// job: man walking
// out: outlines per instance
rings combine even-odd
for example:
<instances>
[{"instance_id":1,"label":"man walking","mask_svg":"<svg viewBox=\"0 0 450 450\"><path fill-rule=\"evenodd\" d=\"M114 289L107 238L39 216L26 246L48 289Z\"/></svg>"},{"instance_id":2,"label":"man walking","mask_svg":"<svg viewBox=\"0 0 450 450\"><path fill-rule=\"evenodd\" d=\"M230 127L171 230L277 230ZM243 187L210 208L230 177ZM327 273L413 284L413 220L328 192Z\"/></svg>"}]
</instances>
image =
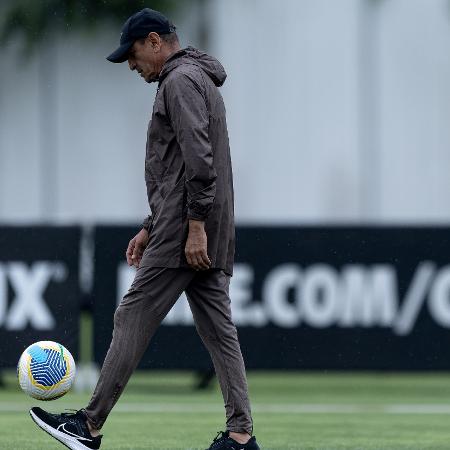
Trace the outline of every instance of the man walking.
<instances>
[{"instance_id":1,"label":"man walking","mask_svg":"<svg viewBox=\"0 0 450 450\"><path fill-rule=\"evenodd\" d=\"M106 59L117 64L127 61L131 70L136 71L148 82L159 82L148 133L145 166L145 175L151 214L144 222L141 230L130 242L126 252L127 262L137 268L134 282L115 312L113 338L95 390L88 406L76 413L50 414L39 408L32 408L29 414L38 425L69 448L79 450L100 448L100 430L140 360L157 328L182 293L186 292L197 330L212 358L225 402L227 431L219 434L209 448L216 450L259 450L253 431L245 370L235 327L232 321L228 291L234 256L234 232L232 172L224 105L218 89L225 81L226 73L217 60L191 47L181 49L173 26L160 12L145 9L130 17L123 26L119 48Z\"/></svg>"}]
</instances>

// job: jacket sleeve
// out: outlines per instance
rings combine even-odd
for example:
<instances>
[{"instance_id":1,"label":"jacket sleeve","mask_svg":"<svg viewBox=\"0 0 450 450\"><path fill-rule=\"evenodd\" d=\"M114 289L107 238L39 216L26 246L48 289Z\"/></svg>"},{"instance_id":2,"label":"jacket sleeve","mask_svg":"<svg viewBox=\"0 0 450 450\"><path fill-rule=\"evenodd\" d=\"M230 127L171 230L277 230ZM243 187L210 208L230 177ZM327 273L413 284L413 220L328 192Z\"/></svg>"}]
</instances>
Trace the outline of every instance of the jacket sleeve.
<instances>
[{"instance_id":1,"label":"jacket sleeve","mask_svg":"<svg viewBox=\"0 0 450 450\"><path fill-rule=\"evenodd\" d=\"M216 193L216 181L217 175L214 165L212 149L208 134L209 122L209 115L205 101L204 92L199 84L185 74L177 73L168 80L165 88L166 104L172 126L182 153L186 172L187 206L187 219L205 220L213 205Z\"/></svg>"},{"instance_id":2,"label":"jacket sleeve","mask_svg":"<svg viewBox=\"0 0 450 450\"><path fill-rule=\"evenodd\" d=\"M142 223L141 228L143 228L147 230L148 233L150 231L150 227L152 222L152 216L150 215L148 215L144 220Z\"/></svg>"}]
</instances>

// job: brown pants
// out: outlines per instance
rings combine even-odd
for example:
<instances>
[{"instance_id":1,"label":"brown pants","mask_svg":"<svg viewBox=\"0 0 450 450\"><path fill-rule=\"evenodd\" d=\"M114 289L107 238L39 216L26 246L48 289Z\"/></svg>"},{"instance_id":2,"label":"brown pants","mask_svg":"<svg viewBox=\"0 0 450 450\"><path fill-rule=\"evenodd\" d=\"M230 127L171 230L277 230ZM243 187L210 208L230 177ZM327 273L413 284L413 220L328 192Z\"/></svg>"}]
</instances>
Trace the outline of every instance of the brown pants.
<instances>
[{"instance_id":1,"label":"brown pants","mask_svg":"<svg viewBox=\"0 0 450 450\"><path fill-rule=\"evenodd\" d=\"M132 373L137 366L158 326L184 290L186 293L198 332L212 359L220 385L224 400L227 419L227 430L252 434L252 423L245 370L236 330L231 318L229 292L229 277L223 271L212 269L201 273L190 269L178 269L139 267L132 285L115 312L113 338L104 362L98 382L90 402L85 411L90 422L95 428L100 429L122 392Z\"/></svg>"}]
</instances>

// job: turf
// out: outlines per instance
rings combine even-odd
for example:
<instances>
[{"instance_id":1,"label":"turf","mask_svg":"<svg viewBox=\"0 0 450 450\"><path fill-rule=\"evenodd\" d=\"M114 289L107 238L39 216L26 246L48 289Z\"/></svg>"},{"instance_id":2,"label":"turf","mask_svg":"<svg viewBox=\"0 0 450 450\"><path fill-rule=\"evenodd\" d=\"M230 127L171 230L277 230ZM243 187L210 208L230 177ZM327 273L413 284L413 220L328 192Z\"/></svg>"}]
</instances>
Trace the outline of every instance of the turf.
<instances>
[{"instance_id":1,"label":"turf","mask_svg":"<svg viewBox=\"0 0 450 450\"><path fill-rule=\"evenodd\" d=\"M273 449L330 450L334 449L371 450L431 450L450 449L450 374L368 374L292 373L249 373L250 391L254 410L255 434L265 450ZM119 450L206 449L217 430L223 429L222 400L216 384L210 390L198 392L193 389L194 379L191 373L169 373L142 372L135 374L104 427L104 438L102 449ZM29 407L40 403L28 398L19 389L13 374L6 376L6 388L0 390L0 449L17 450L48 450L64 448L34 425L27 413ZM55 411L84 406L90 394L71 392L63 398L40 406Z\"/></svg>"}]
</instances>

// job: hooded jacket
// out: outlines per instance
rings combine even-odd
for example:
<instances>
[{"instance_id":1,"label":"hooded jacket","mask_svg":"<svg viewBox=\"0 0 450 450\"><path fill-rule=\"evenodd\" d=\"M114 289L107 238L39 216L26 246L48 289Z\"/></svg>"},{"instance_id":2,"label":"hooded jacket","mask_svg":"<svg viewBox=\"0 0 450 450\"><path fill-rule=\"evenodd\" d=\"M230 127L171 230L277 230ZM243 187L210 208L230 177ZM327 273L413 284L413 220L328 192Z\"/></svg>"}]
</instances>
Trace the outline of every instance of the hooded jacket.
<instances>
[{"instance_id":1,"label":"hooded jacket","mask_svg":"<svg viewBox=\"0 0 450 450\"><path fill-rule=\"evenodd\" d=\"M184 251L188 233L188 219L204 220L207 239L207 251L213 267L232 275L235 242L234 221L234 198L231 161L224 103L218 88L224 83L226 76L223 66L214 58L189 46L173 54L165 63L159 75L159 84L148 129L145 165L145 178L149 203L152 214L146 224L149 231L149 241L140 264L144 266L177 268L188 267Z\"/></svg>"}]
</instances>

